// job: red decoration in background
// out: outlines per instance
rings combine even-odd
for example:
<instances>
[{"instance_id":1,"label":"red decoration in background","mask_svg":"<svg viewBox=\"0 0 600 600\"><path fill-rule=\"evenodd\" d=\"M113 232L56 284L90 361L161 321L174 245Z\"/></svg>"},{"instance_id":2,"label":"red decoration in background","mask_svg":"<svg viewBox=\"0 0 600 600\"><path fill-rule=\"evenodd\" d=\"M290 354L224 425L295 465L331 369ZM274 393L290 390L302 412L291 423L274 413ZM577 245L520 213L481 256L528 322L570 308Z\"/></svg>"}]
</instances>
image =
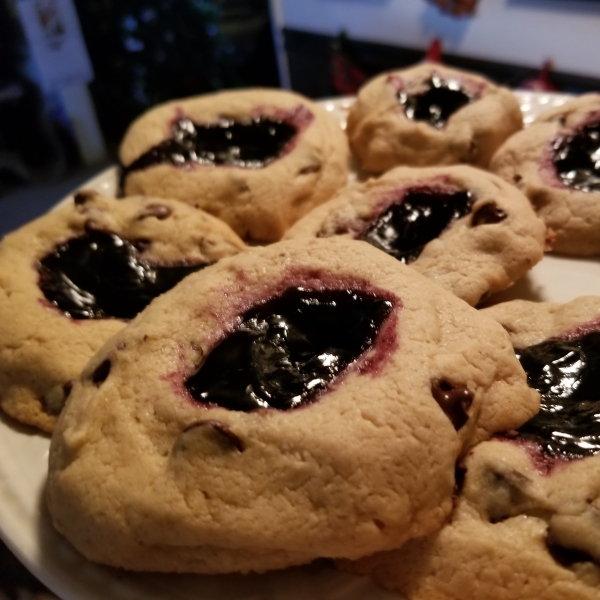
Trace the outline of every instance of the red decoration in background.
<instances>
[{"instance_id":1,"label":"red decoration in background","mask_svg":"<svg viewBox=\"0 0 600 600\"><path fill-rule=\"evenodd\" d=\"M347 44L347 37L345 33L342 33L333 45L331 51L330 61L331 83L335 93L346 95L354 95L367 79L368 75L359 67L355 63L351 58L346 48Z\"/></svg>"},{"instance_id":2,"label":"red decoration in background","mask_svg":"<svg viewBox=\"0 0 600 600\"><path fill-rule=\"evenodd\" d=\"M427 1L432 2L435 4L444 12L453 16L459 17L466 16L471 16L475 14L477 4L479 0L429 0Z\"/></svg>"},{"instance_id":3,"label":"red decoration in background","mask_svg":"<svg viewBox=\"0 0 600 600\"><path fill-rule=\"evenodd\" d=\"M550 74L554 65L551 60L546 60L543 65L537 77L531 78L524 81L519 87L522 89L537 91L557 91L559 88L551 81Z\"/></svg>"},{"instance_id":4,"label":"red decoration in background","mask_svg":"<svg viewBox=\"0 0 600 600\"><path fill-rule=\"evenodd\" d=\"M437 62L439 63L443 61L441 59L442 55L442 48L441 41L437 38L435 38L430 45L425 55L425 60L429 62Z\"/></svg>"}]
</instances>

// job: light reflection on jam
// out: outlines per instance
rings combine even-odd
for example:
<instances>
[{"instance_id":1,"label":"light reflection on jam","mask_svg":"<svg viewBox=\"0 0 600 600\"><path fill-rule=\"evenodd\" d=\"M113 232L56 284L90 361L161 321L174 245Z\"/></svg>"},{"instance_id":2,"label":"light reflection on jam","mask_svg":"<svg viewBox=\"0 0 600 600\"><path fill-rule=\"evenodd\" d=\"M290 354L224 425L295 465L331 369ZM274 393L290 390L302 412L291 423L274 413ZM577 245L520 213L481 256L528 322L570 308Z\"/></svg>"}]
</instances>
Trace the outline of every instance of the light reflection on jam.
<instances>
[{"instance_id":1,"label":"light reflection on jam","mask_svg":"<svg viewBox=\"0 0 600 600\"><path fill-rule=\"evenodd\" d=\"M545 451L552 456L567 458L580 458L600 452L600 332L594 331L575 339L568 340L554 339L515 352L527 374L529 385L540 392L542 399L540 412L526 423L519 431L521 437L532 438L541 444Z\"/></svg>"},{"instance_id":2,"label":"light reflection on jam","mask_svg":"<svg viewBox=\"0 0 600 600\"><path fill-rule=\"evenodd\" d=\"M571 134L559 138L554 142L553 149L554 153L553 160L559 178L567 186L585 192L600 192L600 120L582 126Z\"/></svg>"},{"instance_id":3,"label":"light reflection on jam","mask_svg":"<svg viewBox=\"0 0 600 600\"><path fill-rule=\"evenodd\" d=\"M251 169L256 169L264 167L279 157L287 145L298 132L298 127L284 120L260 116L245 121L221 120L218 124L200 125L187 118L180 118L174 123L170 139L166 140L144 153L127 167L121 166L121 188L129 173L149 167L156 164L165 163L180 167L192 164L205 165L225 165Z\"/></svg>"},{"instance_id":4,"label":"light reflection on jam","mask_svg":"<svg viewBox=\"0 0 600 600\"><path fill-rule=\"evenodd\" d=\"M39 286L47 300L68 316L77 319L89 319L110 318L131 319L147 306L152 299L170 289L186 276L207 266L207 263L157 265L142 259L134 245L113 233L101 231L90 231L83 236L72 239L58 246L40 261L38 266Z\"/></svg>"},{"instance_id":5,"label":"light reflection on jam","mask_svg":"<svg viewBox=\"0 0 600 600\"><path fill-rule=\"evenodd\" d=\"M349 290L314 291L301 288L291 288L286 293L247 313L238 327L217 346L213 349L200 369L186 380L185 386L198 403L218 405L231 410L249 411L261 408L292 409L313 401L319 392L325 388L352 362L371 347L381 326L392 310L391 302L373 295Z\"/></svg>"},{"instance_id":6,"label":"light reflection on jam","mask_svg":"<svg viewBox=\"0 0 600 600\"><path fill-rule=\"evenodd\" d=\"M408 189L401 202L393 204L373 221L358 237L406 264L410 263L417 259L426 244L436 238L454 221L468 214L471 210L473 203L472 193L464 190L448 190L447 189L423 188Z\"/></svg>"},{"instance_id":7,"label":"light reflection on jam","mask_svg":"<svg viewBox=\"0 0 600 600\"><path fill-rule=\"evenodd\" d=\"M407 118L417 121L426 121L437 129L442 129L451 115L473 100L462 87L459 81L455 79L442 79L438 74L433 74L430 80L426 82L427 89L423 92L416 94L410 94L404 91L398 91L398 100L403 107Z\"/></svg>"}]
</instances>

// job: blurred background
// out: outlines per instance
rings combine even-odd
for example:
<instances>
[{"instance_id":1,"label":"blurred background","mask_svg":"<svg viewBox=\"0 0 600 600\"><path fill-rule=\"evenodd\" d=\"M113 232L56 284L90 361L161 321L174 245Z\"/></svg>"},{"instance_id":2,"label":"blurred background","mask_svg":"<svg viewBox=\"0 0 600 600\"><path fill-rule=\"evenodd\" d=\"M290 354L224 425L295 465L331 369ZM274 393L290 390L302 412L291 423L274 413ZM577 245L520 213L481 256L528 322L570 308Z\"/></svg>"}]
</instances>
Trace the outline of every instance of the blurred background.
<instances>
[{"instance_id":1,"label":"blurred background","mask_svg":"<svg viewBox=\"0 0 600 600\"><path fill-rule=\"evenodd\" d=\"M119 142L129 123L148 108L166 100L229 88L275 86L290 88L313 98L353 94L370 77L386 69L406 67L427 58L481 73L509 87L579 94L600 89L600 0L0 0L0 236L43 212L99 171L115 164ZM39 597L45 593L28 575L0 543L0 600Z\"/></svg>"},{"instance_id":2,"label":"blurred background","mask_svg":"<svg viewBox=\"0 0 600 600\"><path fill-rule=\"evenodd\" d=\"M91 166L114 163L120 139L129 123L146 109L166 100L228 88L255 86L288 86L313 98L353 93L366 79L383 70L410 65L428 56L458 67L478 71L510 87L532 87L578 93L600 88L600 40L600 0L119 0L0 0L0 195L19 186L58 182L79 170L85 178Z\"/></svg>"}]
</instances>

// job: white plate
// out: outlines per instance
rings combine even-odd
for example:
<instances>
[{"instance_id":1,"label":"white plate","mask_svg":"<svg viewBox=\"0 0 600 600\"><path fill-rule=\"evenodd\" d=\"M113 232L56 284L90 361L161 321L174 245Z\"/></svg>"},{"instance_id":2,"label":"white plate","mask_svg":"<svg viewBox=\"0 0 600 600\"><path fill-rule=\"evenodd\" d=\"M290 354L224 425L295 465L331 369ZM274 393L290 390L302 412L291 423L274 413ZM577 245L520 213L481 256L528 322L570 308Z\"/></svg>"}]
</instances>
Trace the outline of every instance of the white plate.
<instances>
[{"instance_id":1,"label":"white plate","mask_svg":"<svg viewBox=\"0 0 600 600\"><path fill-rule=\"evenodd\" d=\"M399 600L401 596L381 590L366 579L340 573L325 564L251 576L202 576L134 574L93 565L83 558L55 532L44 509L43 494L48 452L48 438L28 433L0 419L0 535L15 554L37 577L64 600L358 600ZM550 301L566 301L581 295L600 294L600 260L580 260L546 256L526 277L496 299L523 298ZM529 92L518 92L527 124L544 108L562 104L570 96ZM115 192L117 176L114 167L86 183L85 187L110 195ZM351 97L321 101L323 105L344 124Z\"/></svg>"}]
</instances>

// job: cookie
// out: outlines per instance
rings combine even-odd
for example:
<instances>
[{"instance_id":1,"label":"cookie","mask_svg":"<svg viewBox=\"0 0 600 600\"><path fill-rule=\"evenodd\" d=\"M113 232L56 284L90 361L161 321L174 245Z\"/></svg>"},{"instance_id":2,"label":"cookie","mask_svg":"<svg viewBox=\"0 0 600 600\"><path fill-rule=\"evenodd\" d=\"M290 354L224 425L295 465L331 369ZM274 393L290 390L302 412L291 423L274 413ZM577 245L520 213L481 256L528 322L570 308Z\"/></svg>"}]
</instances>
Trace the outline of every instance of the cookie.
<instances>
[{"instance_id":1,"label":"cookie","mask_svg":"<svg viewBox=\"0 0 600 600\"><path fill-rule=\"evenodd\" d=\"M0 244L0 407L13 418L46 431L51 431L73 381L90 358L110 336L118 331L155 296L167 290L189 273L245 248L244 244L227 225L191 206L174 200L138 197L117 200L82 191L69 202L6 236Z\"/></svg>"},{"instance_id":2,"label":"cookie","mask_svg":"<svg viewBox=\"0 0 600 600\"><path fill-rule=\"evenodd\" d=\"M400 591L412 600L595 600L600 596L600 425L597 416L600 398L600 297L584 297L565 304L513 301L481 311L496 318L509 333L531 384L542 393L541 412L509 436L479 444L467 457L463 464L464 481L456 509L449 524L436 534L409 542L399 550L364 559L350 566L353 571L372 575L385 586Z\"/></svg>"},{"instance_id":3,"label":"cookie","mask_svg":"<svg viewBox=\"0 0 600 600\"><path fill-rule=\"evenodd\" d=\"M312 208L326 200L346 183L349 151L346 139L338 121L321 107L302 96L288 91L269 89L251 89L223 92L169 102L152 109L136 120L127 131L120 147L121 185L125 194L147 194L176 198L195 205L224 220L242 237L257 242L277 241L292 223Z\"/></svg>"},{"instance_id":4,"label":"cookie","mask_svg":"<svg viewBox=\"0 0 600 600\"><path fill-rule=\"evenodd\" d=\"M509 89L501 87L478 75L432 63L424 63L404 70L388 72L378 76L361 88L348 116L347 131L350 147L364 170L371 173L381 173L399 165L422 166L447 165L464 163L486 167L493 154L506 139L522 127L522 117L519 102Z\"/></svg>"},{"instance_id":5,"label":"cookie","mask_svg":"<svg viewBox=\"0 0 600 600\"><path fill-rule=\"evenodd\" d=\"M527 199L517 190L494 175L469 166L423 168L397 167L379 178L345 187L331 200L312 211L293 226L284 237L291 239L297 238L341 236L368 242L414 268L472 305L505 288L521 277L543 257L545 226L536 216Z\"/></svg>"},{"instance_id":6,"label":"cookie","mask_svg":"<svg viewBox=\"0 0 600 600\"><path fill-rule=\"evenodd\" d=\"M537 410L538 395L529 389L503 328L441 288L366 243L331 239L282 242L242 253L192 275L150 305L96 354L75 384L51 441L47 500L55 526L87 559L134 570L214 573L260 571L309 562L318 557L357 557L439 528L451 508L456 459L477 441L522 423Z\"/></svg>"},{"instance_id":7,"label":"cookie","mask_svg":"<svg viewBox=\"0 0 600 600\"><path fill-rule=\"evenodd\" d=\"M600 93L592 93L583 95L560 106L542 113L529 127L510 138L498 150L490 164L490 169L519 188L529 198L537 213L554 233L553 250L558 253L576 256L588 256L600 254L600 163L598 159L600 151Z\"/></svg>"}]
</instances>

